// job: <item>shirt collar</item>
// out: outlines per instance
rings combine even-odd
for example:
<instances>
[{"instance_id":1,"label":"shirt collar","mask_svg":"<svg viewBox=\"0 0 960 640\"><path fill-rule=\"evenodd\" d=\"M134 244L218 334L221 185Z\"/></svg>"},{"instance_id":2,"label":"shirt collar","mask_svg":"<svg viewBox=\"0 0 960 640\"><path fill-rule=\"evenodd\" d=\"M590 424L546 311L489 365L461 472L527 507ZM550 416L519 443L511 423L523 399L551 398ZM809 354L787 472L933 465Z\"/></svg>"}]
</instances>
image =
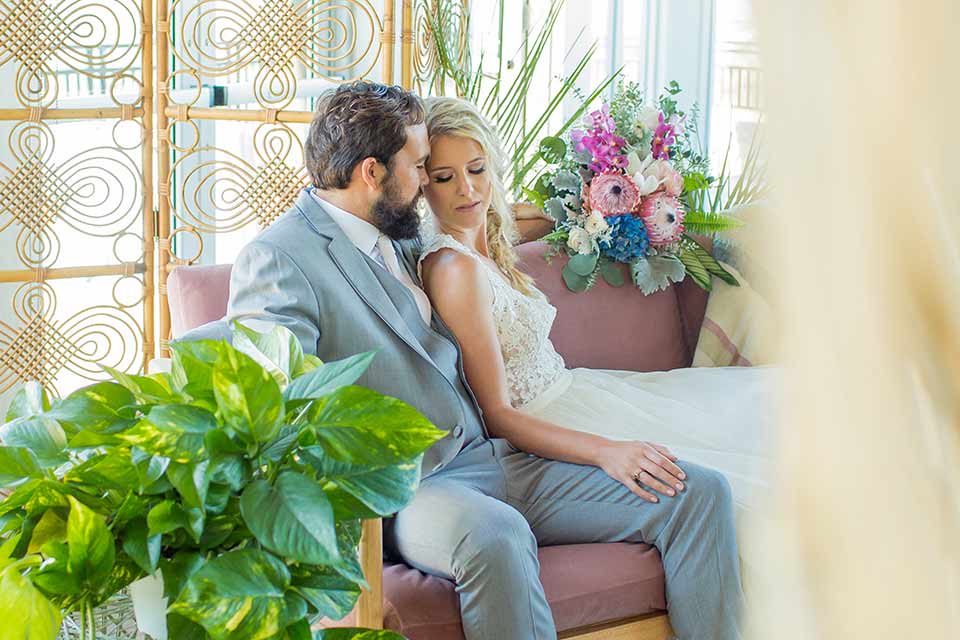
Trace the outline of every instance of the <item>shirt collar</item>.
<instances>
[{"instance_id":1,"label":"shirt collar","mask_svg":"<svg viewBox=\"0 0 960 640\"><path fill-rule=\"evenodd\" d=\"M319 196L315 189L311 189L310 194L325 210L344 233L359 250L371 257L381 232L372 224L336 206Z\"/></svg>"}]
</instances>

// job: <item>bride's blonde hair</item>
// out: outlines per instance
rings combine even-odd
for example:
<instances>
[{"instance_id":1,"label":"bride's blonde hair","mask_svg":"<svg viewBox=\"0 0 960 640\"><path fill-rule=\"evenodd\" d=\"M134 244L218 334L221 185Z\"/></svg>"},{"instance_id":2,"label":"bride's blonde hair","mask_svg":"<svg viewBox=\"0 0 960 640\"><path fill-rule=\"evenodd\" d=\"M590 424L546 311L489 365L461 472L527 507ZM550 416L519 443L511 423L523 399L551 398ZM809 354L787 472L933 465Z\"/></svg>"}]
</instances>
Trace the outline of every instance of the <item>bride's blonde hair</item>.
<instances>
[{"instance_id":1,"label":"bride's blonde hair","mask_svg":"<svg viewBox=\"0 0 960 640\"><path fill-rule=\"evenodd\" d=\"M486 218L486 232L489 256L507 277L514 288L527 295L532 294L533 279L516 267L517 256L512 244L519 236L511 207L508 203L504 181L508 166L507 158L501 148L495 128L470 101L450 97L430 97L423 100L426 110L426 124L430 140L443 136L463 137L474 141L482 148L487 158L487 169L492 186L492 199Z\"/></svg>"}]
</instances>

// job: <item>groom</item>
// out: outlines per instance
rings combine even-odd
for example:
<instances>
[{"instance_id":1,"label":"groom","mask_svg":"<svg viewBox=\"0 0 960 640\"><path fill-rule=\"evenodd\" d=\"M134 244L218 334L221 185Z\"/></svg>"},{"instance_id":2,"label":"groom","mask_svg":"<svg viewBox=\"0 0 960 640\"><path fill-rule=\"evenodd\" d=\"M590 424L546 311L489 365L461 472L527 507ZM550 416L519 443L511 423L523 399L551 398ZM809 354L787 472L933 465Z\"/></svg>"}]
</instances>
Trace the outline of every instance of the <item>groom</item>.
<instances>
[{"instance_id":1,"label":"groom","mask_svg":"<svg viewBox=\"0 0 960 640\"><path fill-rule=\"evenodd\" d=\"M227 316L261 331L280 323L293 331L306 351L330 361L378 348L377 359L358 383L410 403L447 434L424 454L421 485L412 502L385 526L386 542L409 566L456 581L464 633L468 640L536 640L556 638L556 628L539 579L537 545L626 541L656 544L662 555L671 623L683 640L725 640L739 637L740 583L730 490L721 474L684 462L686 489L657 503L646 502L598 468L539 458L516 450L505 440L488 437L477 403L465 378L458 343L433 312L417 278L417 203L427 178L424 167L430 149L420 99L400 88L357 82L332 91L321 98L306 140L306 164L314 187L302 191L293 207L241 251L232 272Z\"/></svg>"}]
</instances>

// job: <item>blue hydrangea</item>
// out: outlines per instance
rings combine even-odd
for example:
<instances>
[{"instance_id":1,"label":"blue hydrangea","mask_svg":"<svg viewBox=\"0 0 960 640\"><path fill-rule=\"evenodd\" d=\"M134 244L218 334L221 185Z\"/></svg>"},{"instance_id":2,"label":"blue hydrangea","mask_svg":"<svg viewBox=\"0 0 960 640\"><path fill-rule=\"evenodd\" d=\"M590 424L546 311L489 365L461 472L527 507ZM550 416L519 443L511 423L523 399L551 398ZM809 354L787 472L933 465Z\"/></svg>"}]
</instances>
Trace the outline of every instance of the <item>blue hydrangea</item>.
<instances>
[{"instance_id":1,"label":"blue hydrangea","mask_svg":"<svg viewBox=\"0 0 960 640\"><path fill-rule=\"evenodd\" d=\"M624 263L629 263L644 256L649 246L649 239L643 223L639 217L627 213L609 217L606 220L610 228L608 239L601 240L598 245L602 253L613 260Z\"/></svg>"}]
</instances>

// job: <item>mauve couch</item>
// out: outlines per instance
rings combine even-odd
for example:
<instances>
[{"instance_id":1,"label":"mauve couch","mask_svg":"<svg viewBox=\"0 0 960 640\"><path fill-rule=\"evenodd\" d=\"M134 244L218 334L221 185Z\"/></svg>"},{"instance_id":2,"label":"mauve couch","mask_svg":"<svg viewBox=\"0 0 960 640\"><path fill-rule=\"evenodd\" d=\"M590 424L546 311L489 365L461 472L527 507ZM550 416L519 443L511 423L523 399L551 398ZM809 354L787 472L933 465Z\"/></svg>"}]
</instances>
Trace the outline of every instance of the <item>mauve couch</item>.
<instances>
[{"instance_id":1,"label":"mauve couch","mask_svg":"<svg viewBox=\"0 0 960 640\"><path fill-rule=\"evenodd\" d=\"M543 259L547 246L536 241L518 246L523 266L559 311L551 337L568 366L641 371L664 370L690 366L708 296L689 279L665 291L645 297L631 285L616 289L599 280L591 292L575 294L567 290L560 275L566 257L556 257L549 263ZM553 546L540 549L541 577L561 638L659 640L671 637L667 620L662 567L657 549L643 544L616 543ZM382 608L367 594L355 613L335 625L359 623L367 627L378 623L413 640L463 640L457 597L452 582L422 573L405 565L385 561L382 573ZM173 338L224 315L228 296L230 265L178 267L167 280ZM362 549L374 595L381 588L374 574L379 563L380 537L366 528L367 550Z\"/></svg>"}]
</instances>

